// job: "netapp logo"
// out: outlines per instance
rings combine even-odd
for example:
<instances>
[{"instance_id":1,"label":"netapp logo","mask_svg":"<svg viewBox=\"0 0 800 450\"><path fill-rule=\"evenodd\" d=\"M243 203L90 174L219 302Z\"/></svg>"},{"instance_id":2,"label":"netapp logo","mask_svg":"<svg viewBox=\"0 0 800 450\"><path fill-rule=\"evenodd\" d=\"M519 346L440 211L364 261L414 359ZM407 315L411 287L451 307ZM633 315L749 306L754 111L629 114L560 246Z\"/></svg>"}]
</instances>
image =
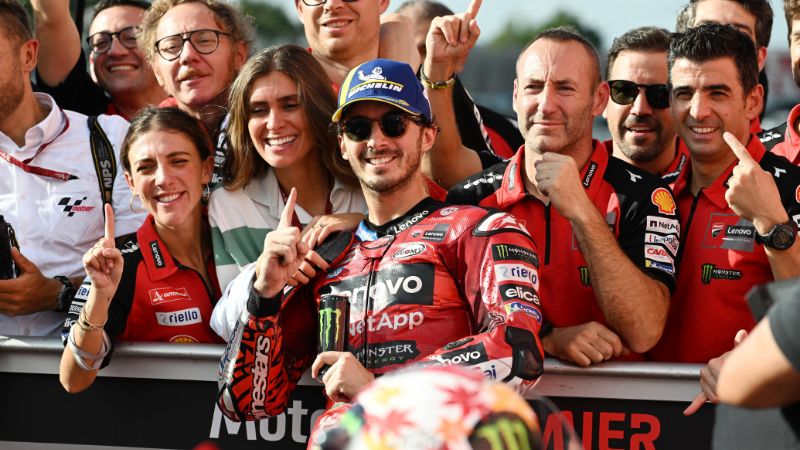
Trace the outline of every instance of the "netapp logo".
<instances>
[{"instance_id":1,"label":"netapp logo","mask_svg":"<svg viewBox=\"0 0 800 450\"><path fill-rule=\"evenodd\" d=\"M198 307L181 310L167 313L168 312L157 312L155 313L158 324L164 326L180 326L201 323L201 315Z\"/></svg>"},{"instance_id":2,"label":"netapp logo","mask_svg":"<svg viewBox=\"0 0 800 450\"><path fill-rule=\"evenodd\" d=\"M674 234L678 233L680 229L680 225L677 219L668 219L656 216L647 216L647 223L646 230L648 231L665 233L666 234Z\"/></svg>"},{"instance_id":3,"label":"netapp logo","mask_svg":"<svg viewBox=\"0 0 800 450\"><path fill-rule=\"evenodd\" d=\"M424 313L417 311L408 314L402 313L391 314L385 313L369 316L366 321L366 329L369 333L389 330L396 331L406 328L412 330L420 325L424 322ZM351 336L362 335L365 329L365 320L359 320L349 324L349 331Z\"/></svg>"},{"instance_id":4,"label":"netapp logo","mask_svg":"<svg viewBox=\"0 0 800 450\"><path fill-rule=\"evenodd\" d=\"M433 264L415 264L413 265L395 265L389 269L380 271L374 274L372 280L363 275L348 278L323 286L320 290L320 294L334 294L348 296L352 307L358 310L364 310L367 303L367 293L369 289L369 298L372 305L372 310L378 311L391 305L400 304L433 305L433 289L435 268Z\"/></svg>"}]
</instances>

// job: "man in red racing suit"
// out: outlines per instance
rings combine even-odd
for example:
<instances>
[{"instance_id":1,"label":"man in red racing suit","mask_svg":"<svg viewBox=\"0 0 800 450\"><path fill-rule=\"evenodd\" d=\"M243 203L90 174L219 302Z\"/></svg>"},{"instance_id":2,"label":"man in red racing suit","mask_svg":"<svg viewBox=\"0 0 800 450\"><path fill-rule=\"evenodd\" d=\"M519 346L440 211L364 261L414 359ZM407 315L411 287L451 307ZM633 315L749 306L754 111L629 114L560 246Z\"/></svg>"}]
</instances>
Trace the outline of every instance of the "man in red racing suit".
<instances>
[{"instance_id":1,"label":"man in red racing suit","mask_svg":"<svg viewBox=\"0 0 800 450\"><path fill-rule=\"evenodd\" d=\"M353 168L363 185L370 211L369 218L362 223L343 257L298 289L262 289L259 281L289 264L292 257L274 258L271 272L255 266L248 267L232 282L220 303L247 300L247 312L236 327L221 365L219 405L230 418L249 420L280 414L285 409L289 395L305 370L314 363L312 372L315 376L322 364L331 366L323 378L328 395L335 401L350 400L362 387L352 374L368 378L414 363L472 366L487 376L529 389L542 373L542 348L538 336L541 320L538 271L539 260L526 228L508 213L467 206L450 206L426 196L418 159L407 177L398 177L402 196L391 190L393 198L407 203L388 220L380 220L380 211L386 212L386 194L376 195L369 174ZM435 136L427 101L420 92L416 105L408 100L403 111L415 112L427 121L409 121L405 134L394 138L384 135L383 125L372 124L371 138L359 141L378 152L386 142L395 147L394 159L405 159L405 154L429 149ZM317 356L318 298L328 292L349 297L348 353L325 352ZM371 74L379 66L384 76L408 89L422 89L408 65L386 60L374 60L355 69ZM348 108L370 118L390 114L399 108L371 100ZM400 95L397 90L380 87L358 91L370 100L379 95ZM279 229L267 236L263 258L273 242L281 242ZM348 134L342 144L343 152L359 148ZM404 167L399 164L379 173L385 178ZM355 152L349 155L351 167L357 165ZM345 86L340 100L355 86ZM369 160L371 149L357 157Z\"/></svg>"}]
</instances>

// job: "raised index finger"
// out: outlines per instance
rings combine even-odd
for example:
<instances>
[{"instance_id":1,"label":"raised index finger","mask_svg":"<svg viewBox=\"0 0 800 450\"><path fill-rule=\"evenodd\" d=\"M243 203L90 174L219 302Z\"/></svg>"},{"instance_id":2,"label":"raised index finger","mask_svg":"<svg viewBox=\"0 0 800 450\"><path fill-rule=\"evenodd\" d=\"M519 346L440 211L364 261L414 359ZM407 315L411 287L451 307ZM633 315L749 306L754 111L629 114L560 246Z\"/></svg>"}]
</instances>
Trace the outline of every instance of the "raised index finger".
<instances>
[{"instance_id":1,"label":"raised index finger","mask_svg":"<svg viewBox=\"0 0 800 450\"><path fill-rule=\"evenodd\" d=\"M482 0L472 0L469 5L466 12L474 19L477 15L481 6L482 2Z\"/></svg>"},{"instance_id":2,"label":"raised index finger","mask_svg":"<svg viewBox=\"0 0 800 450\"><path fill-rule=\"evenodd\" d=\"M111 242L113 245L115 234L115 222L113 208L110 203L106 203L104 207L105 215L105 228L104 237L107 242Z\"/></svg>"},{"instance_id":3,"label":"raised index finger","mask_svg":"<svg viewBox=\"0 0 800 450\"><path fill-rule=\"evenodd\" d=\"M292 220L294 216L294 212L297 193L296 189L293 187L288 197L280 218L279 227L290 227L292 224Z\"/></svg>"},{"instance_id":4,"label":"raised index finger","mask_svg":"<svg viewBox=\"0 0 800 450\"><path fill-rule=\"evenodd\" d=\"M745 164L752 165L757 165L757 164L750 155L745 146L731 133L726 131L723 135L723 138L728 145L736 156L739 161Z\"/></svg>"}]
</instances>

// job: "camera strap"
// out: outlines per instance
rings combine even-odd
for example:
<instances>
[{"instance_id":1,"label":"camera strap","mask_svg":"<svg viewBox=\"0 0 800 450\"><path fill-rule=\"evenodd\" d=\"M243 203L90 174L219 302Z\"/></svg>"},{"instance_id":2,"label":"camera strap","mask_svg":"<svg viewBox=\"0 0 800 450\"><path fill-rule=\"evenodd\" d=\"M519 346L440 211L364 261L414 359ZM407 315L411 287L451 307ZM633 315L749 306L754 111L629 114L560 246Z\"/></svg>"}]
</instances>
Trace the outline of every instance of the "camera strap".
<instances>
[{"instance_id":1,"label":"camera strap","mask_svg":"<svg viewBox=\"0 0 800 450\"><path fill-rule=\"evenodd\" d=\"M96 116L88 116L87 123L90 133L90 143L94 165L101 194L104 203L112 204L113 196L113 188L117 169L116 160L113 148L106 135L99 123Z\"/></svg>"}]
</instances>

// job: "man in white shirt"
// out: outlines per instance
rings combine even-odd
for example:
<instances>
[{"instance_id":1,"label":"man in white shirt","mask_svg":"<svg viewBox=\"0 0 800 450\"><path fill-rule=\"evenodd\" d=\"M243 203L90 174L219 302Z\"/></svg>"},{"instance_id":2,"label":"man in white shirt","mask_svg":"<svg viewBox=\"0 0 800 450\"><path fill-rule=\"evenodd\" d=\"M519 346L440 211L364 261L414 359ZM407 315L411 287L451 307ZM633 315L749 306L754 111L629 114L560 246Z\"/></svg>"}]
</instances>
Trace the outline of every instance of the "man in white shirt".
<instances>
[{"instance_id":1,"label":"man in white shirt","mask_svg":"<svg viewBox=\"0 0 800 450\"><path fill-rule=\"evenodd\" d=\"M103 234L103 191L95 168L86 116L59 108L50 96L32 92L29 74L36 68L38 41L32 37L29 18L17 0L0 0L0 61L0 125L0 212L15 231L20 250L12 249L12 258L21 271L17 278L0 281L0 335L58 336L72 295L84 277L81 257ZM118 117L100 116L98 122L113 147L113 155L97 160L103 165L116 166L116 177L106 179L113 188L111 202L115 209L117 231L120 235L136 231L144 216L128 207L132 194L125 183L119 158L119 150L128 127L127 122Z\"/></svg>"}]
</instances>

